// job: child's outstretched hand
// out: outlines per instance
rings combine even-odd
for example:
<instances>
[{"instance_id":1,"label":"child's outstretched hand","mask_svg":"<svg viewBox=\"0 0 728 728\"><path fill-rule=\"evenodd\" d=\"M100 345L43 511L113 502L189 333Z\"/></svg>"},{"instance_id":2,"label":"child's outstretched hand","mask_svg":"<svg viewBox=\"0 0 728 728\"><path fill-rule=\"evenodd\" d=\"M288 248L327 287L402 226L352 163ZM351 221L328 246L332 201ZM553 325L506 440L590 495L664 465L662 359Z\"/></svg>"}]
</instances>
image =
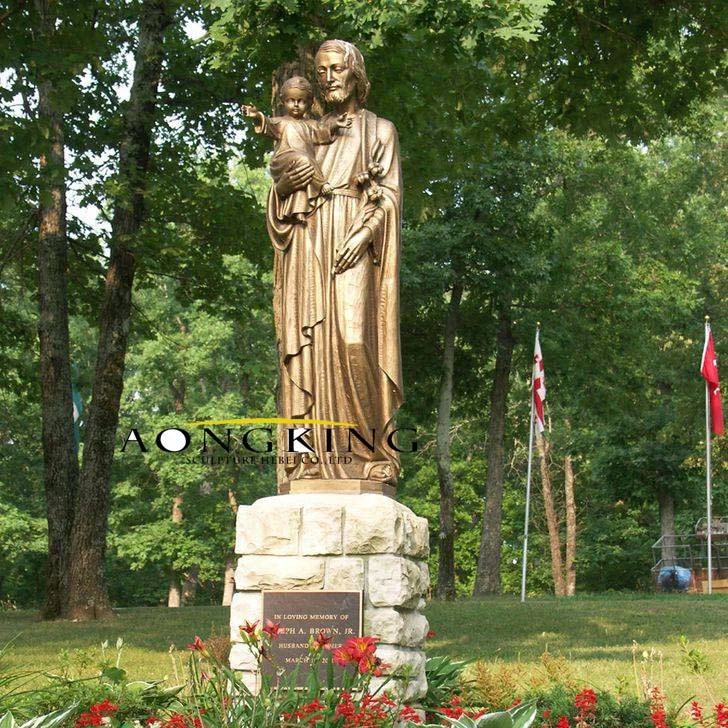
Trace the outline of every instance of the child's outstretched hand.
<instances>
[{"instance_id":1,"label":"child's outstretched hand","mask_svg":"<svg viewBox=\"0 0 728 728\"><path fill-rule=\"evenodd\" d=\"M242 107L244 114L248 117L253 118L257 117L259 112L256 106L252 105L247 105L243 104Z\"/></svg>"},{"instance_id":2,"label":"child's outstretched hand","mask_svg":"<svg viewBox=\"0 0 728 728\"><path fill-rule=\"evenodd\" d=\"M346 112L337 117L336 122L336 126L341 129L350 128L352 124L352 119Z\"/></svg>"}]
</instances>

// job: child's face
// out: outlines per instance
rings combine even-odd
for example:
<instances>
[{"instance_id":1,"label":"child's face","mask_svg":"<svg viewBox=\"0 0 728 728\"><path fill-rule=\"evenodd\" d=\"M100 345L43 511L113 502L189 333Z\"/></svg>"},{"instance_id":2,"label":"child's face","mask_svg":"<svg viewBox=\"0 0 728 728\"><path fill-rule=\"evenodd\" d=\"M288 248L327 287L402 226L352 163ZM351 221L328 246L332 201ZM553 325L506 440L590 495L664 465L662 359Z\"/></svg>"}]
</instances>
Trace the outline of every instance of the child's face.
<instances>
[{"instance_id":1,"label":"child's face","mask_svg":"<svg viewBox=\"0 0 728 728\"><path fill-rule=\"evenodd\" d=\"M309 95L305 90L293 87L286 89L283 99L284 106L288 115L294 118L298 119L302 118L308 109L311 100Z\"/></svg>"}]
</instances>

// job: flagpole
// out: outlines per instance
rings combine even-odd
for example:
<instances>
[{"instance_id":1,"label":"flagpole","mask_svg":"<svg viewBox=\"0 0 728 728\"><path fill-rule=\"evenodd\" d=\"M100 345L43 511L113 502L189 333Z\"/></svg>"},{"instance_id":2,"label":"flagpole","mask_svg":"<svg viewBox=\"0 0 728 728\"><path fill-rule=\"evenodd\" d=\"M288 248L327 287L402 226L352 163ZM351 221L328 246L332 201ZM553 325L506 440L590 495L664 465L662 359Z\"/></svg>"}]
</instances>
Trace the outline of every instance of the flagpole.
<instances>
[{"instance_id":1,"label":"flagpole","mask_svg":"<svg viewBox=\"0 0 728 728\"><path fill-rule=\"evenodd\" d=\"M527 474L526 501L525 510L523 548L522 565L521 594L521 602L525 602L527 565L528 543L529 521L531 487L532 469L533 442L534 436L534 395L533 388L534 386L533 373L532 371L531 384L531 394L530 417ZM540 323L538 321L536 333L537 338L540 328Z\"/></svg>"},{"instance_id":2,"label":"flagpole","mask_svg":"<svg viewBox=\"0 0 728 728\"><path fill-rule=\"evenodd\" d=\"M705 386L706 454L706 489L707 511L707 548L708 556L707 560L708 578L708 594L712 594L712 468L711 425L710 402L710 385L706 379ZM709 316L705 316L705 339L707 343L710 333L710 329Z\"/></svg>"}]
</instances>

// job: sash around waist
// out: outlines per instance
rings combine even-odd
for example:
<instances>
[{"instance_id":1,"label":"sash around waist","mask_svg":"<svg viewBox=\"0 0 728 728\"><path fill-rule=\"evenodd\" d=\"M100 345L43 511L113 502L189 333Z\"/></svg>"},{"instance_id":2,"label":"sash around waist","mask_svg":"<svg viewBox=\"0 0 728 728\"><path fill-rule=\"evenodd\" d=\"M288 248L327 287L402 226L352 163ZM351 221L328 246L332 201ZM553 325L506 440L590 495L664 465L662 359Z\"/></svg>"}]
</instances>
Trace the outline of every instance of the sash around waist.
<instances>
[{"instance_id":1,"label":"sash around waist","mask_svg":"<svg viewBox=\"0 0 728 728\"><path fill-rule=\"evenodd\" d=\"M362 193L361 189L345 187L341 187L339 188L333 188L331 195L340 195L355 198L360 198Z\"/></svg>"}]
</instances>

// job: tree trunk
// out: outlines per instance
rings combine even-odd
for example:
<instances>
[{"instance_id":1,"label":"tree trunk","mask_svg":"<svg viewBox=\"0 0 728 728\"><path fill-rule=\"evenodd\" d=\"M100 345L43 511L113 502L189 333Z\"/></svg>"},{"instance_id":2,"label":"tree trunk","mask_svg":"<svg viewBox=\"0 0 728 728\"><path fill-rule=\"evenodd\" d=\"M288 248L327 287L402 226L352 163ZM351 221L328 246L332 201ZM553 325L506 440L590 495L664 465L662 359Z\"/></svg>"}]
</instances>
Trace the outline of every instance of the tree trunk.
<instances>
[{"instance_id":1,"label":"tree trunk","mask_svg":"<svg viewBox=\"0 0 728 728\"><path fill-rule=\"evenodd\" d=\"M571 456L567 455L564 460L565 486L566 532L565 568L566 576L566 596L575 596L576 580L575 562L576 550L576 512L574 492L574 474Z\"/></svg>"},{"instance_id":2,"label":"tree trunk","mask_svg":"<svg viewBox=\"0 0 728 728\"><path fill-rule=\"evenodd\" d=\"M457 278L452 289L445 323L442 370L436 439L436 458L440 491L439 569L436 594L439 599L455 599L454 524L454 492L451 466L450 441L451 414L455 345L459 308L463 291L462 282Z\"/></svg>"},{"instance_id":3,"label":"tree trunk","mask_svg":"<svg viewBox=\"0 0 728 728\"><path fill-rule=\"evenodd\" d=\"M43 618L57 618L63 615L67 602L71 531L75 495L78 481L78 461L74 436L67 295L67 259L64 139L63 121L55 103L55 87L44 66L38 70L38 122L48 133L40 159L39 188L39 322L40 370L42 405L42 440L49 557ZM39 19L39 36L46 45L54 33L55 19L49 8L49 0L35 0Z\"/></svg>"},{"instance_id":4,"label":"tree trunk","mask_svg":"<svg viewBox=\"0 0 728 728\"><path fill-rule=\"evenodd\" d=\"M559 527L554 504L552 484L548 464L548 455L549 447L548 442L542 434L537 434L536 439L539 455L544 505L549 537L549 542L551 555L552 573L554 584L554 591L556 596L566 596L566 588L563 573Z\"/></svg>"},{"instance_id":5,"label":"tree trunk","mask_svg":"<svg viewBox=\"0 0 728 728\"><path fill-rule=\"evenodd\" d=\"M177 608L181 606L181 590L179 577L172 562L169 566L169 582L168 607L172 607ZM173 500L171 512L172 523L176 525L181 524L183 519L183 514L182 510L183 498L181 495L176 495Z\"/></svg>"},{"instance_id":6,"label":"tree trunk","mask_svg":"<svg viewBox=\"0 0 728 728\"><path fill-rule=\"evenodd\" d=\"M181 588L179 578L173 566L170 563L169 572L168 606L170 608L179 608L181 605Z\"/></svg>"},{"instance_id":7,"label":"tree trunk","mask_svg":"<svg viewBox=\"0 0 728 728\"><path fill-rule=\"evenodd\" d=\"M90 619L110 615L111 609L103 573L109 501L110 475L113 456L131 315L131 298L135 264L136 235L144 218L144 199L159 79L162 70L164 32L173 17L167 0L145 0L141 7L133 84L124 120L124 129L120 148L119 181L123 194L116 200L112 220L112 237L100 326L98 350L92 397L86 429L83 464L77 495L72 541L72 560L69 587L69 618Z\"/></svg>"},{"instance_id":8,"label":"tree trunk","mask_svg":"<svg viewBox=\"0 0 728 728\"><path fill-rule=\"evenodd\" d=\"M233 553L226 561L224 576L224 587L222 601L222 606L230 606L235 590L235 569L236 561L235 556ZM232 489L228 489L228 500L232 513L236 516L238 508L238 503L235 493Z\"/></svg>"},{"instance_id":9,"label":"tree trunk","mask_svg":"<svg viewBox=\"0 0 728 728\"><path fill-rule=\"evenodd\" d=\"M235 558L231 557L226 562L224 577L224 587L222 601L222 606L230 606L235 592Z\"/></svg>"},{"instance_id":10,"label":"tree trunk","mask_svg":"<svg viewBox=\"0 0 728 728\"><path fill-rule=\"evenodd\" d=\"M666 488L662 487L658 491L658 498L661 530L662 542L661 557L663 561L664 565L673 565L676 559L675 538L674 511L674 499Z\"/></svg>"},{"instance_id":11,"label":"tree trunk","mask_svg":"<svg viewBox=\"0 0 728 728\"><path fill-rule=\"evenodd\" d=\"M184 581L182 587L182 603L185 607L194 604L198 584L199 566L193 565L185 575Z\"/></svg>"},{"instance_id":12,"label":"tree trunk","mask_svg":"<svg viewBox=\"0 0 728 728\"><path fill-rule=\"evenodd\" d=\"M501 587L501 530L504 481L506 407L512 357L514 345L510 307L504 307L499 316L499 325L496 343L496 360L490 400L490 417L488 434L487 453L486 495L476 576L473 595L478 596L499 594Z\"/></svg>"}]
</instances>

